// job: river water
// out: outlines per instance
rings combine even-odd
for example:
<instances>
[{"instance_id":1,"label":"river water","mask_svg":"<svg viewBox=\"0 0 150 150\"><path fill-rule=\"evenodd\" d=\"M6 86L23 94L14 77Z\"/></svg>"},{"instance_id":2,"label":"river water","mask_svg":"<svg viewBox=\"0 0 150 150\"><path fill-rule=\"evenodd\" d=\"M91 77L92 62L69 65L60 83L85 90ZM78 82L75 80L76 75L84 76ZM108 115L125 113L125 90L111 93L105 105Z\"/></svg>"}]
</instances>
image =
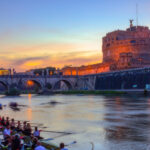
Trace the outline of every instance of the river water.
<instances>
[{"instance_id":1,"label":"river water","mask_svg":"<svg viewBox=\"0 0 150 150\"><path fill-rule=\"evenodd\" d=\"M0 110L0 115L8 116L17 120L28 120L34 123L41 123L43 124L40 128L47 131L59 131L70 132L74 134L66 134L46 132L41 132L42 136L46 138L55 138L51 142L57 144L61 142L65 142L67 144L73 141L77 141L77 143L69 146L69 150L91 150L91 146L90 142L94 142L95 150L145 150L150 143L150 97L140 97L136 96L132 97L114 96L107 96L67 95L40 96L30 94L28 95L22 95L18 97L10 97L0 96L0 101L3 105L7 105L11 102L16 102L22 105L26 105L24 107L20 107L20 111L13 111L7 106L2 110ZM51 105L51 101L59 102L55 105ZM48 128L41 128L46 127Z\"/></svg>"}]
</instances>

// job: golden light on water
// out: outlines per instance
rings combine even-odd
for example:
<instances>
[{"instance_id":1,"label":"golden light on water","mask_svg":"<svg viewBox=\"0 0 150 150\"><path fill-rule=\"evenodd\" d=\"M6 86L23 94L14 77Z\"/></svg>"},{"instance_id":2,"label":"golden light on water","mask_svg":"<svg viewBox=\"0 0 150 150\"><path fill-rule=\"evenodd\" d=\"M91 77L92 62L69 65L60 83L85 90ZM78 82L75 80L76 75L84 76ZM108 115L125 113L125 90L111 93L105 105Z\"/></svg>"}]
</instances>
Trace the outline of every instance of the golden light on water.
<instances>
[{"instance_id":1,"label":"golden light on water","mask_svg":"<svg viewBox=\"0 0 150 150\"><path fill-rule=\"evenodd\" d=\"M29 106L31 106L31 100L32 96L29 92L28 97Z\"/></svg>"},{"instance_id":2,"label":"golden light on water","mask_svg":"<svg viewBox=\"0 0 150 150\"><path fill-rule=\"evenodd\" d=\"M31 101L32 96L29 92L28 96L28 100Z\"/></svg>"},{"instance_id":3,"label":"golden light on water","mask_svg":"<svg viewBox=\"0 0 150 150\"><path fill-rule=\"evenodd\" d=\"M27 110L27 116L28 120L30 120L31 122L32 118L32 111L31 104L32 106L31 102L32 94L29 93L28 95L28 99L29 105L30 106Z\"/></svg>"},{"instance_id":4,"label":"golden light on water","mask_svg":"<svg viewBox=\"0 0 150 150\"><path fill-rule=\"evenodd\" d=\"M27 111L27 119L31 121L32 119L32 108L28 108Z\"/></svg>"}]
</instances>

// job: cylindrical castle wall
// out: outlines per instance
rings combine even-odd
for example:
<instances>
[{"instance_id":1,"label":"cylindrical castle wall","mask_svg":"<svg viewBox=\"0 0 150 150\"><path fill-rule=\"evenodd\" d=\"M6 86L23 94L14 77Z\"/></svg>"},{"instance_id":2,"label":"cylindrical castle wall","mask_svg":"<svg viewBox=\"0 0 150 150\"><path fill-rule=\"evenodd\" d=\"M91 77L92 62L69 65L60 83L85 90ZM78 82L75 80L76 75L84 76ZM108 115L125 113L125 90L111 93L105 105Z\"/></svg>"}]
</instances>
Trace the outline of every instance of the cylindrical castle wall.
<instances>
[{"instance_id":1,"label":"cylindrical castle wall","mask_svg":"<svg viewBox=\"0 0 150 150\"><path fill-rule=\"evenodd\" d=\"M141 58L144 62L144 58L147 62L149 60L150 62L150 38L144 39L146 38L142 39L141 38L139 39L122 40L120 40L116 42L110 42L109 45L104 42L103 45L103 63L108 62L113 62L113 61L115 62L119 60L120 54L121 53L132 53L133 58L136 59Z\"/></svg>"}]
</instances>

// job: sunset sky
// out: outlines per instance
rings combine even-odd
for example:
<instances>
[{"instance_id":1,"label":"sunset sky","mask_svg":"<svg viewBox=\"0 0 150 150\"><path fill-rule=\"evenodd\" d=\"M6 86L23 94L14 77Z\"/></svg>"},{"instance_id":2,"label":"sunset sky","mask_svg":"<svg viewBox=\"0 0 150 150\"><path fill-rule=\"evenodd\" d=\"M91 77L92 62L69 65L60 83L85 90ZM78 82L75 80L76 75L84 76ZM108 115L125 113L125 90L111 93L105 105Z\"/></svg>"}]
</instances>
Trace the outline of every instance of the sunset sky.
<instances>
[{"instance_id":1,"label":"sunset sky","mask_svg":"<svg viewBox=\"0 0 150 150\"><path fill-rule=\"evenodd\" d=\"M101 47L102 42L101 40L104 35L108 32L119 29L126 29L129 25L129 19L135 19L136 15L136 3L138 3L139 11L139 24L142 25L150 26L150 0L81 0L0 0L0 67L8 68L13 67L18 71L23 71L29 69L50 66L62 67L65 65L74 65L72 66L86 65L94 63L101 62L102 58Z\"/></svg>"}]
</instances>

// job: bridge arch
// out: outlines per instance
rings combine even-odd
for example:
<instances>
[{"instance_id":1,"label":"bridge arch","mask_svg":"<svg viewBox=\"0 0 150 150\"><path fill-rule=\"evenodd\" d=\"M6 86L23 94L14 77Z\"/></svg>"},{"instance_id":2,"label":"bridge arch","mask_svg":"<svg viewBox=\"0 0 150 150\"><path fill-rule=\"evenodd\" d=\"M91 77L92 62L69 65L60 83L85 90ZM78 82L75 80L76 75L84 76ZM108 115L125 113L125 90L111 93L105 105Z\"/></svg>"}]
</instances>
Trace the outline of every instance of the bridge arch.
<instances>
[{"instance_id":1,"label":"bridge arch","mask_svg":"<svg viewBox=\"0 0 150 150\"><path fill-rule=\"evenodd\" d=\"M45 86L46 89L51 90L53 87L51 83L49 82L47 82Z\"/></svg>"},{"instance_id":2,"label":"bridge arch","mask_svg":"<svg viewBox=\"0 0 150 150\"><path fill-rule=\"evenodd\" d=\"M54 83L53 88L53 90L62 90L60 89L65 90L72 90L73 88L73 86L71 82L65 79L62 79L58 80L58 81Z\"/></svg>"},{"instance_id":3,"label":"bridge arch","mask_svg":"<svg viewBox=\"0 0 150 150\"><path fill-rule=\"evenodd\" d=\"M22 88L24 89L24 88L28 90L34 90L38 91L43 89L43 86L41 82L35 79L27 79L23 80Z\"/></svg>"},{"instance_id":4,"label":"bridge arch","mask_svg":"<svg viewBox=\"0 0 150 150\"><path fill-rule=\"evenodd\" d=\"M7 83L3 81L0 80L0 84L6 89L4 90L8 90L9 87Z\"/></svg>"}]
</instances>

